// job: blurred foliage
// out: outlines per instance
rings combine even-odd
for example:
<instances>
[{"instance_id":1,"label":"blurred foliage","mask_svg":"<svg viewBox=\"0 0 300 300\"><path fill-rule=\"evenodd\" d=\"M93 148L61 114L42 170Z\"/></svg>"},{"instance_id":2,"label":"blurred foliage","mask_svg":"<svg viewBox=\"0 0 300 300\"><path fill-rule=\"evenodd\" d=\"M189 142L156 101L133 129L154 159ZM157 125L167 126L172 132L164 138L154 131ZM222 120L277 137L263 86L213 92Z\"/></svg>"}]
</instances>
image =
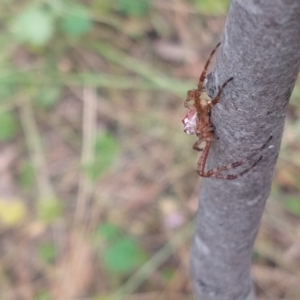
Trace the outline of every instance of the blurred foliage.
<instances>
[{"instance_id":1,"label":"blurred foliage","mask_svg":"<svg viewBox=\"0 0 300 300\"><path fill-rule=\"evenodd\" d=\"M288 211L295 215L300 216L300 201L299 197L293 197L289 196L284 202L284 205L287 211Z\"/></svg>"},{"instance_id":2,"label":"blurred foliage","mask_svg":"<svg viewBox=\"0 0 300 300\"><path fill-rule=\"evenodd\" d=\"M135 239L128 235L122 233L120 229L114 225L109 223L105 223L99 227L97 231L98 235L104 239L105 243L104 249L100 254L100 258L103 262L107 269L111 272L119 274L126 274L134 270L138 266L144 263L147 257L145 253L139 246Z\"/></svg>"},{"instance_id":3,"label":"blurred foliage","mask_svg":"<svg viewBox=\"0 0 300 300\"><path fill-rule=\"evenodd\" d=\"M35 177L33 165L27 162L23 164L19 173L18 180L19 185L24 189L29 189L33 187L34 181L35 180L34 175Z\"/></svg>"},{"instance_id":4,"label":"blurred foliage","mask_svg":"<svg viewBox=\"0 0 300 300\"><path fill-rule=\"evenodd\" d=\"M29 6L22 10L15 16L10 25L10 30L14 33L17 40L21 42L26 42L33 45L38 46L44 45L49 42L52 37L54 33L54 16L52 15L41 7L37 6L33 6L29 5Z\"/></svg>"},{"instance_id":5,"label":"blurred foliage","mask_svg":"<svg viewBox=\"0 0 300 300\"><path fill-rule=\"evenodd\" d=\"M36 294L34 298L34 300L52 300L52 298L49 292L50 291L43 290L45 291L41 291Z\"/></svg>"},{"instance_id":6,"label":"blurred foliage","mask_svg":"<svg viewBox=\"0 0 300 300\"><path fill-rule=\"evenodd\" d=\"M84 166L84 169L88 176L93 180L98 179L103 173L109 169L115 160L118 154L119 146L117 140L113 136L108 133L103 133L96 136L94 148L94 152L95 156L94 161Z\"/></svg>"},{"instance_id":7,"label":"blurred foliage","mask_svg":"<svg viewBox=\"0 0 300 300\"><path fill-rule=\"evenodd\" d=\"M116 225L108 223L105 223L103 224L97 228L97 235L101 237L107 241L107 242L111 243L118 239L121 233L119 229Z\"/></svg>"},{"instance_id":8,"label":"blurred foliage","mask_svg":"<svg viewBox=\"0 0 300 300\"><path fill-rule=\"evenodd\" d=\"M39 257L45 264L49 264L53 262L56 257L56 250L55 245L54 245L51 243L44 243L40 245L38 249L38 253Z\"/></svg>"},{"instance_id":9,"label":"blurred foliage","mask_svg":"<svg viewBox=\"0 0 300 300\"><path fill-rule=\"evenodd\" d=\"M10 199L0 198L0 221L2 225L9 226L13 226L21 224L24 220L25 217L27 213L27 210L24 204L21 199Z\"/></svg>"},{"instance_id":10,"label":"blurred foliage","mask_svg":"<svg viewBox=\"0 0 300 300\"><path fill-rule=\"evenodd\" d=\"M55 198L48 198L44 199L45 198L41 199L40 200L37 206L37 213L40 220L46 223L52 223L59 219L62 215L63 210L61 201L59 199Z\"/></svg>"},{"instance_id":11,"label":"blurred foliage","mask_svg":"<svg viewBox=\"0 0 300 300\"><path fill-rule=\"evenodd\" d=\"M91 30L92 26L91 16L88 9L84 6L80 5L74 1L68 1L60 5L56 2L46 6L41 3L32 5L30 4L15 15L10 24L10 29L17 41L27 43L33 46L44 46L50 42L56 32L61 28L65 35L71 37L79 37Z\"/></svg>"},{"instance_id":12,"label":"blurred foliage","mask_svg":"<svg viewBox=\"0 0 300 300\"><path fill-rule=\"evenodd\" d=\"M15 117L13 113L6 111L8 112L0 112L0 141L4 141L12 139L16 133L18 128L17 122Z\"/></svg>"},{"instance_id":13,"label":"blurred foliage","mask_svg":"<svg viewBox=\"0 0 300 300\"><path fill-rule=\"evenodd\" d=\"M88 10L83 6L75 5L71 5L71 6L68 10L68 14L64 15L63 19L62 20L62 28L66 35L70 36L79 37L84 34L91 30L92 26L91 17Z\"/></svg>"},{"instance_id":14,"label":"blurred foliage","mask_svg":"<svg viewBox=\"0 0 300 300\"><path fill-rule=\"evenodd\" d=\"M129 237L122 237L114 243L108 246L104 253L102 257L105 265L109 271L120 274L125 274L132 271L135 268L145 263L146 259L146 255L141 250L135 240Z\"/></svg>"},{"instance_id":15,"label":"blurred foliage","mask_svg":"<svg viewBox=\"0 0 300 300\"><path fill-rule=\"evenodd\" d=\"M219 39L230 0L181 0L172 2L143 0L50 0L0 1L0 23L3 30L0 39L0 172L0 216L1 230L0 287L3 299L18 299L51 300L58 288L62 299L117 299L113 294L119 289L130 297L155 299L165 297L172 299L191 299L192 295L187 269L190 235L185 235L182 244L174 242L174 234L167 220L189 220L193 218L198 200L195 190L198 180L194 173L195 157L186 147L191 137L183 136L179 121L185 111L182 103L187 89L193 85L202 67L204 54ZM277 172L272 197L283 200L271 202L269 208L275 220L270 218L262 225L263 241L256 246L256 257L263 274L269 266L289 277L299 261L296 238L291 241L291 236L297 236L298 225L289 221L300 216L299 185L297 181L299 161L298 152L300 92L299 83L293 91L283 147L279 161L284 167ZM85 100L82 95L86 89L92 90L97 100L97 114L94 121L84 117ZM165 212L159 205L167 197L171 199L175 210ZM81 287L81 293L71 295L62 286ZM271 294L268 299L280 299L294 290L290 287L279 293L277 298ZM272 280L277 279L269 275L258 281L263 290L265 278ZM60 266L59 260L67 256L70 270L66 270L65 260ZM86 268L75 271L81 258ZM79 239L75 231L84 232L86 239ZM89 148L89 159L85 160L83 149ZM274 242L282 255L274 254ZM97 245L91 250L95 237ZM56 286L53 278L60 278ZM286 263L290 256L292 263ZM89 128L90 121L95 127ZM170 59L175 52L175 60Z\"/></svg>"},{"instance_id":16,"label":"blurred foliage","mask_svg":"<svg viewBox=\"0 0 300 300\"><path fill-rule=\"evenodd\" d=\"M204 14L211 15L223 15L227 12L230 2L230 0L217 0L213 1L207 0L194 0L195 7L197 8L199 12Z\"/></svg>"},{"instance_id":17,"label":"blurred foliage","mask_svg":"<svg viewBox=\"0 0 300 300\"><path fill-rule=\"evenodd\" d=\"M45 109L48 110L54 107L54 106L61 98L61 93L62 91L60 87L47 87L47 86L38 92L38 93L33 99L36 104Z\"/></svg>"},{"instance_id":18,"label":"blurred foliage","mask_svg":"<svg viewBox=\"0 0 300 300\"><path fill-rule=\"evenodd\" d=\"M113 2L115 6L118 10L126 15L131 16L137 17L141 17L145 15L149 12L150 6L149 0L115 0L111 1Z\"/></svg>"}]
</instances>

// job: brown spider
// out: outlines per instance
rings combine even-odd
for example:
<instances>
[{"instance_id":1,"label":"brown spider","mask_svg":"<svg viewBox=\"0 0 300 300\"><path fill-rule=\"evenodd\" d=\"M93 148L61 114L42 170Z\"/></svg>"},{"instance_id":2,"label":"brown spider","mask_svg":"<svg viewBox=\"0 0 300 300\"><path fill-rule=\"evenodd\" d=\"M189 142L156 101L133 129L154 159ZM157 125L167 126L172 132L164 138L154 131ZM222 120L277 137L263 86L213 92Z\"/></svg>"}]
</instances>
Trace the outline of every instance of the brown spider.
<instances>
[{"instance_id":1,"label":"brown spider","mask_svg":"<svg viewBox=\"0 0 300 300\"><path fill-rule=\"evenodd\" d=\"M219 42L211 53L206 63L203 71L199 79L198 85L197 89L189 90L187 94L187 98L184 103L184 106L189 110L182 121L184 125L184 131L188 134L194 134L199 138L193 146L193 149L197 151L203 151L202 155L199 159L198 163L197 172L199 176L230 180L235 179L243 175L255 167L262 158L262 155L247 169L235 175L223 175L221 172L237 167L248 161L258 153L263 150L272 138L272 135L265 144L248 156L243 159L224 166L218 167L205 172L206 163L211 146L214 139L214 128L210 120L211 108L219 102L222 91L229 82L233 80L232 76L220 88L215 98L210 101L201 98L201 95L204 90L206 75L208 67L213 56L220 44ZM201 142L205 142L204 149L200 148Z\"/></svg>"}]
</instances>

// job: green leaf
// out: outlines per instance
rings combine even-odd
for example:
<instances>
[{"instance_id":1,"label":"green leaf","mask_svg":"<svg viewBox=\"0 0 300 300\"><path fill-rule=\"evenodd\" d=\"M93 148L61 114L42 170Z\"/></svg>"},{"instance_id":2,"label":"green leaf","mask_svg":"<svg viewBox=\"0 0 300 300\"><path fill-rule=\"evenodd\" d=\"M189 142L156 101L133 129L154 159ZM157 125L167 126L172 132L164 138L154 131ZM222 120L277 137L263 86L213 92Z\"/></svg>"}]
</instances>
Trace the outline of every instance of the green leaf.
<instances>
[{"instance_id":1,"label":"green leaf","mask_svg":"<svg viewBox=\"0 0 300 300\"><path fill-rule=\"evenodd\" d=\"M170 279L174 276L175 270L172 268L165 268L167 269L163 269L161 274L163 275L161 276L167 280L172 280Z\"/></svg>"},{"instance_id":2,"label":"green leaf","mask_svg":"<svg viewBox=\"0 0 300 300\"><path fill-rule=\"evenodd\" d=\"M117 156L119 145L116 139L110 134L105 133L97 136L95 144L95 161L87 165L83 166L86 173L92 180L96 180L106 171L110 168L114 161Z\"/></svg>"},{"instance_id":3,"label":"green leaf","mask_svg":"<svg viewBox=\"0 0 300 300\"><path fill-rule=\"evenodd\" d=\"M50 109L59 101L61 94L61 88L59 87L44 87L34 99L35 103L45 109Z\"/></svg>"},{"instance_id":4,"label":"green leaf","mask_svg":"<svg viewBox=\"0 0 300 300\"><path fill-rule=\"evenodd\" d=\"M53 262L56 257L56 251L55 246L51 243L45 243L41 245L40 245L38 249L38 253L40 258L44 263L48 264Z\"/></svg>"},{"instance_id":5,"label":"green leaf","mask_svg":"<svg viewBox=\"0 0 300 300\"><path fill-rule=\"evenodd\" d=\"M11 112L0 112L0 141L6 141L12 139L17 131L18 125L17 127L17 122L14 116Z\"/></svg>"},{"instance_id":6,"label":"green leaf","mask_svg":"<svg viewBox=\"0 0 300 300\"><path fill-rule=\"evenodd\" d=\"M96 234L101 236L105 241L106 248L104 250L101 254L101 260L109 271L119 274L125 274L131 271L139 265L145 262L146 258L146 254L139 246L135 239L128 235L123 233L116 225L109 223L105 223L98 227Z\"/></svg>"},{"instance_id":7,"label":"green leaf","mask_svg":"<svg viewBox=\"0 0 300 300\"><path fill-rule=\"evenodd\" d=\"M300 201L298 197L290 197L285 201L283 202L286 209L288 211L294 214L295 215L300 216Z\"/></svg>"},{"instance_id":8,"label":"green leaf","mask_svg":"<svg viewBox=\"0 0 300 300\"><path fill-rule=\"evenodd\" d=\"M150 6L149 0L113 0L115 6L118 10L124 14L129 16L140 17L145 15L149 12Z\"/></svg>"},{"instance_id":9,"label":"green leaf","mask_svg":"<svg viewBox=\"0 0 300 300\"><path fill-rule=\"evenodd\" d=\"M67 9L69 13L65 15L62 21L62 28L65 33L70 36L77 37L81 36L88 32L91 28L92 24L89 12L83 7L81 6L75 6Z\"/></svg>"},{"instance_id":10,"label":"green leaf","mask_svg":"<svg viewBox=\"0 0 300 300\"><path fill-rule=\"evenodd\" d=\"M58 201L60 200L55 198L52 198L48 199L41 199L38 204L37 208L37 212L40 220L41 220L47 223L52 223L54 222L61 217L63 211L61 201Z\"/></svg>"},{"instance_id":11,"label":"green leaf","mask_svg":"<svg viewBox=\"0 0 300 300\"><path fill-rule=\"evenodd\" d=\"M117 300L120 298L117 296L112 295L114 294L106 295L102 294L100 295L90 299L91 300Z\"/></svg>"},{"instance_id":12,"label":"green leaf","mask_svg":"<svg viewBox=\"0 0 300 300\"><path fill-rule=\"evenodd\" d=\"M53 16L42 9L38 7L29 7L20 13L16 15L12 22L10 26L11 31L13 32L18 40L22 42L27 42L33 45L40 46L45 45L50 40L53 35L54 31L54 21Z\"/></svg>"},{"instance_id":13,"label":"green leaf","mask_svg":"<svg viewBox=\"0 0 300 300\"><path fill-rule=\"evenodd\" d=\"M12 84L6 84L3 82L1 82L0 85L0 103L6 103L10 101L10 97L14 94L14 88L10 85Z\"/></svg>"},{"instance_id":14,"label":"green leaf","mask_svg":"<svg viewBox=\"0 0 300 300\"><path fill-rule=\"evenodd\" d=\"M207 0L195 0L195 6L199 12L204 14L211 15L222 15L226 13L228 9L230 2L230 0L213 0L215 1Z\"/></svg>"},{"instance_id":15,"label":"green leaf","mask_svg":"<svg viewBox=\"0 0 300 300\"><path fill-rule=\"evenodd\" d=\"M31 188L33 185L35 179L34 174L34 170L33 166L29 163L25 163L22 167L19 174L18 179L18 181L21 187L24 188Z\"/></svg>"},{"instance_id":16,"label":"green leaf","mask_svg":"<svg viewBox=\"0 0 300 300\"><path fill-rule=\"evenodd\" d=\"M49 292L50 291L44 290L46 291L41 291L36 294L34 298L34 300L52 300L52 298Z\"/></svg>"},{"instance_id":17,"label":"green leaf","mask_svg":"<svg viewBox=\"0 0 300 300\"><path fill-rule=\"evenodd\" d=\"M122 238L118 240L112 244L105 250L102 258L105 265L108 270L115 273L120 274L124 274L128 273L141 264L145 262L146 258L146 255L138 245L135 240L128 236Z\"/></svg>"},{"instance_id":18,"label":"green leaf","mask_svg":"<svg viewBox=\"0 0 300 300\"><path fill-rule=\"evenodd\" d=\"M92 8L95 13L101 15L105 14L106 15L110 14L112 9L112 2L114 1L105 1L93 0L92 4Z\"/></svg>"},{"instance_id":19,"label":"green leaf","mask_svg":"<svg viewBox=\"0 0 300 300\"><path fill-rule=\"evenodd\" d=\"M119 229L116 225L109 223L104 223L97 228L97 235L99 235L109 242L111 242L121 235L121 233Z\"/></svg>"}]
</instances>

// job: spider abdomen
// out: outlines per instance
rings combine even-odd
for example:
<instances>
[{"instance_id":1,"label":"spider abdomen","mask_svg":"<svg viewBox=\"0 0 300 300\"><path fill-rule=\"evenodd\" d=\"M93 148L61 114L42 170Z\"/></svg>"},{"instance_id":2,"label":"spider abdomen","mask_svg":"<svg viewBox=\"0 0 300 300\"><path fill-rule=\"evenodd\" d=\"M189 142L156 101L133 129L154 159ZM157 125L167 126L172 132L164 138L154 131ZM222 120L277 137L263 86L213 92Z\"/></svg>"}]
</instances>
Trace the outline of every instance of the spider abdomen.
<instances>
[{"instance_id":1,"label":"spider abdomen","mask_svg":"<svg viewBox=\"0 0 300 300\"><path fill-rule=\"evenodd\" d=\"M182 122L184 125L184 132L191 135L196 134L197 134L197 114L196 110L192 109L190 109L182 120Z\"/></svg>"}]
</instances>

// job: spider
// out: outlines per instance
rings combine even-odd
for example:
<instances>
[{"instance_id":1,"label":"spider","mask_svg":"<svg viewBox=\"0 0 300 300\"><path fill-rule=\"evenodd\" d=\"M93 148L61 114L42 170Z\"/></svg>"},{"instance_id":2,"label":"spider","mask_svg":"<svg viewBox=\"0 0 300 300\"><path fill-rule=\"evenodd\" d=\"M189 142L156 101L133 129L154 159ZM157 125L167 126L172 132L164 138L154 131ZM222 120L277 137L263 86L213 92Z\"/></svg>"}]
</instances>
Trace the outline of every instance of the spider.
<instances>
[{"instance_id":1,"label":"spider","mask_svg":"<svg viewBox=\"0 0 300 300\"><path fill-rule=\"evenodd\" d=\"M258 153L263 150L272 138L272 135L265 144L248 156L243 159L224 166L218 167L205 172L205 168L209 152L212 144L215 139L214 136L214 128L210 120L211 112L211 108L219 102L222 91L229 82L233 80L233 77L229 78L220 88L215 98L210 101L201 98L201 95L204 90L205 81L208 67L213 56L220 44L219 42L211 53L204 67L204 69L199 79L198 85L197 89L189 90L187 93L187 97L183 105L189 110L182 121L184 127L184 131L188 134L195 135L199 138L193 146L193 149L197 151L203 151L198 161L197 172L199 176L231 180L235 179L245 174L257 165L262 158L261 156L249 167L243 171L235 175L226 174L228 175L221 174L224 171L238 167L248 161ZM201 149L200 147L201 142L205 142L205 146Z\"/></svg>"}]
</instances>

